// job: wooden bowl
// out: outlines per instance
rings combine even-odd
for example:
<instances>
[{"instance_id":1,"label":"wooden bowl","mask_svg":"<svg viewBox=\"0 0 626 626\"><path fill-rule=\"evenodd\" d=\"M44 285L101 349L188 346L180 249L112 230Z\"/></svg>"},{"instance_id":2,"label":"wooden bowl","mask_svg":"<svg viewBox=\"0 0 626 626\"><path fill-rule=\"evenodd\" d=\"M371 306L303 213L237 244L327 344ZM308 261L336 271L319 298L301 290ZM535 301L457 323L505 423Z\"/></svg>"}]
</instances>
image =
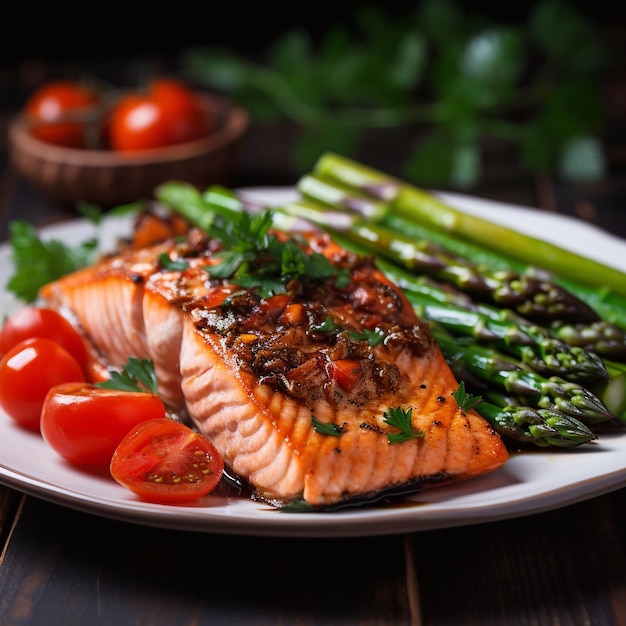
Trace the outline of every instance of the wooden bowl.
<instances>
[{"instance_id":1,"label":"wooden bowl","mask_svg":"<svg viewBox=\"0 0 626 626\"><path fill-rule=\"evenodd\" d=\"M228 185L235 169L240 146L249 126L249 116L247 111L222 98L208 94L201 94L204 105L215 118L214 131L204 138L171 146L134 153L123 153L105 149L95 150L62 147L41 141L31 134L27 120L20 114L11 122L8 133L11 165L21 176L44 194L58 201L73 204L84 202L107 208L152 197L154 189L160 184L168 180L186 181L201 188L214 183Z\"/></svg>"}]
</instances>

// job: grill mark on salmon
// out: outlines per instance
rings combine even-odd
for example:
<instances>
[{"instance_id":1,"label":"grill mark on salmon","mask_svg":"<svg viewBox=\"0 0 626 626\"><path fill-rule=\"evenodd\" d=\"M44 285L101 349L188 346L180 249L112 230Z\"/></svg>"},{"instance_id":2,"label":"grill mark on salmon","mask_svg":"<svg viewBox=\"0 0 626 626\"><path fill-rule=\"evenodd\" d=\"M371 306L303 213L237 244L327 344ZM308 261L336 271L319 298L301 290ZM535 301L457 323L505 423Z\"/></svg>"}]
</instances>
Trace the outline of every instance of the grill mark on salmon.
<instances>
[{"instance_id":1,"label":"grill mark on salmon","mask_svg":"<svg viewBox=\"0 0 626 626\"><path fill-rule=\"evenodd\" d=\"M48 303L70 311L100 359L100 367L121 368L130 356L154 360L161 396L174 410L185 410L197 428L214 442L228 467L256 490L258 497L276 504L302 499L318 508L372 497L399 488L421 488L444 481L462 480L501 468L509 456L497 433L473 410L461 411L452 395L459 385L439 349L402 294L370 262L345 252L323 235L310 235L307 245L350 270L352 283L341 290L328 281L312 286L292 285L285 296L262 298L227 281L210 280L205 267L214 262L215 245L198 233L191 233L184 245L171 240L139 250L130 250L46 285L40 295ZM397 430L385 422L384 412L392 407L412 408L412 423L424 436L391 445L386 434ZM183 255L190 267L178 271L161 267L160 255L164 253L175 259ZM374 348L353 334L373 330L383 332L384 340ZM334 363L357 364L347 371L350 385L330 375ZM313 419L338 426L340 436L323 435L313 427ZM329 315L344 330L332 334L320 330Z\"/></svg>"}]
</instances>

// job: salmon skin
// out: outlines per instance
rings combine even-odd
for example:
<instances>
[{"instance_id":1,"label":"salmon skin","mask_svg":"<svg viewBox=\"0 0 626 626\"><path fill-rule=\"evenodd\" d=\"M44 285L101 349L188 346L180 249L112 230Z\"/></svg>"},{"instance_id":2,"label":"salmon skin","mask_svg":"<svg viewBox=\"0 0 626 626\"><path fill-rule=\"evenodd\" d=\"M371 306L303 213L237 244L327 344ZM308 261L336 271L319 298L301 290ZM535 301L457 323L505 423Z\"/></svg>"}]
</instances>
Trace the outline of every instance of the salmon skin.
<instances>
[{"instance_id":1,"label":"salmon skin","mask_svg":"<svg viewBox=\"0 0 626 626\"><path fill-rule=\"evenodd\" d=\"M223 243L203 231L191 228L184 239L174 238L138 249L128 249L47 285L40 291L43 301L69 313L95 354L93 379L105 377L110 369L121 368L131 356L153 360L162 399L173 409L184 413L197 429L214 442L228 469L249 485L255 498L278 507L299 502L319 510L374 500L390 493L413 491L436 484L470 478L501 468L509 456L498 434L473 409L460 409L454 396L459 385L425 323L420 321L400 290L386 279L370 258L358 256L339 247L324 233L303 233L291 238L277 232L271 241L295 243L313 268L322 258L334 273L316 278L301 274L287 279L275 290L256 282L252 271L247 281L224 275ZM272 259L258 255L246 267L262 271Z\"/></svg>"}]
</instances>

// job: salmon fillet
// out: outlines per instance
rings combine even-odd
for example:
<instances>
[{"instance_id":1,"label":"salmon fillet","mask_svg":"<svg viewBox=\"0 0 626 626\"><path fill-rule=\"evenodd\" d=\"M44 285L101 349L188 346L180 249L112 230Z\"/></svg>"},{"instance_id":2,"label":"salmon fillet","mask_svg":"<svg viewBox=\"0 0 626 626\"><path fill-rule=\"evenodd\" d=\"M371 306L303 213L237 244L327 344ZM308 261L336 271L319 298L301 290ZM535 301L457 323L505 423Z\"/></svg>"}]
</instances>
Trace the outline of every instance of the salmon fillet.
<instances>
[{"instance_id":1,"label":"salmon fillet","mask_svg":"<svg viewBox=\"0 0 626 626\"><path fill-rule=\"evenodd\" d=\"M348 253L321 233L302 234L297 245L308 255L326 258L338 275L321 279L293 278L281 292L263 294L253 286L243 286L231 278L214 278L212 271L219 263L220 244L203 232L192 229L184 240L172 239L140 249L129 249L45 286L40 293L45 302L69 313L91 346L94 356L93 378L102 378L110 368L121 368L130 356L154 361L161 397L174 410L184 412L196 427L214 443L229 469L251 486L258 498L278 506L300 500L321 508L374 499L384 494L477 476L501 467L509 456L498 434L473 410L461 410L453 396L459 385L437 345L401 292L378 271L371 259ZM406 417L404 427L390 420L391 409ZM392 441L403 430L407 434L405 441Z\"/></svg>"}]
</instances>

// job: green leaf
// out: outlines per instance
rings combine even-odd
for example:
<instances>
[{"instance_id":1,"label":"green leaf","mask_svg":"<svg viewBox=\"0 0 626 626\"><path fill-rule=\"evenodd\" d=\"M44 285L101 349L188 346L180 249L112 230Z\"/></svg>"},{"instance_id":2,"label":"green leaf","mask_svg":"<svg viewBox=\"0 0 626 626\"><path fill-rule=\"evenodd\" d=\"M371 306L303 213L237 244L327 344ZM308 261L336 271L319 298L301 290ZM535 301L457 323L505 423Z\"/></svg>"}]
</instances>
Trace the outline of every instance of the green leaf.
<instances>
[{"instance_id":1,"label":"green leaf","mask_svg":"<svg viewBox=\"0 0 626 626\"><path fill-rule=\"evenodd\" d=\"M366 341L370 346L375 347L381 343L385 337L383 332L366 329L361 332L350 331L348 335L352 340L357 341Z\"/></svg>"},{"instance_id":2,"label":"green leaf","mask_svg":"<svg viewBox=\"0 0 626 626\"><path fill-rule=\"evenodd\" d=\"M571 139L564 145L558 165L558 172L564 179L576 182L595 182L601 179L605 175L607 167L602 146L597 138L586 136L579 136Z\"/></svg>"},{"instance_id":3,"label":"green leaf","mask_svg":"<svg viewBox=\"0 0 626 626\"><path fill-rule=\"evenodd\" d=\"M67 274L90 264L95 260L99 241L94 237L72 246L56 239L42 240L36 229L26 221L14 220L9 225L9 241L14 269L12 274L7 284L7 289L25 302L32 302L37 299L39 290L42 286Z\"/></svg>"},{"instance_id":4,"label":"green leaf","mask_svg":"<svg viewBox=\"0 0 626 626\"><path fill-rule=\"evenodd\" d=\"M213 206L218 214L209 229L210 235L222 243L222 248L215 256L219 263L204 268L211 277L231 280L235 284L249 289L257 287L262 297L277 293L284 293L287 283L292 280L321 280L334 279L337 286L345 286L350 280L349 270L334 266L326 257L319 253L305 253L294 238L280 240L270 230L273 224L273 213L269 210L256 214L234 211L220 201ZM211 197L210 191L204 194L206 199Z\"/></svg>"},{"instance_id":5,"label":"green leaf","mask_svg":"<svg viewBox=\"0 0 626 626\"><path fill-rule=\"evenodd\" d=\"M439 147L415 148L401 164L408 177L432 185L449 185L466 189L477 183L481 173L480 149L475 146L494 136L519 150L520 164L532 172L549 172L558 167L564 144L577 136L598 133L605 115L597 96L603 71L608 67L607 47L591 21L563 0L543 0L533 6L529 18L514 25L488 18L454 0L427 0L392 17L378 6L364 5L353 13L354 23L335 23L314 43L302 27L276 38L266 63L241 63L249 71L235 92L257 121L292 121L298 133L292 144L295 170L309 171L321 153L330 151L358 158L368 128L400 129L409 135L424 130L438 137ZM192 67L206 75L196 77L211 82L206 58ZM438 148L446 144L451 153L447 156Z\"/></svg>"},{"instance_id":6,"label":"green leaf","mask_svg":"<svg viewBox=\"0 0 626 626\"><path fill-rule=\"evenodd\" d=\"M187 270L189 267L189 262L182 260L175 260L170 257L168 253L164 252L159 255L158 259L160 266L165 270L169 271L180 272Z\"/></svg>"},{"instance_id":7,"label":"green leaf","mask_svg":"<svg viewBox=\"0 0 626 626\"><path fill-rule=\"evenodd\" d=\"M286 32L274 40L269 49L267 63L278 72L290 75L306 75L313 62L313 47L311 37L307 31L302 28L296 27Z\"/></svg>"},{"instance_id":8,"label":"green leaf","mask_svg":"<svg viewBox=\"0 0 626 626\"><path fill-rule=\"evenodd\" d=\"M461 65L462 74L468 78L483 84L490 84L496 86L498 90L503 90L505 86L515 83L519 76L523 66L523 59L522 38L518 29L511 27L500 27L487 29L470 38L462 53Z\"/></svg>"},{"instance_id":9,"label":"green leaf","mask_svg":"<svg viewBox=\"0 0 626 626\"><path fill-rule=\"evenodd\" d=\"M154 365L152 361L148 359L139 359L131 356L121 371L111 371L109 380L96 383L97 387L122 391L141 392L147 392L157 394L157 380Z\"/></svg>"},{"instance_id":10,"label":"green leaf","mask_svg":"<svg viewBox=\"0 0 626 626\"><path fill-rule=\"evenodd\" d=\"M343 434L343 426L331 423L325 423L321 422L314 416L312 416L312 424L315 431L322 435L338 437Z\"/></svg>"},{"instance_id":11,"label":"green leaf","mask_svg":"<svg viewBox=\"0 0 626 626\"><path fill-rule=\"evenodd\" d=\"M444 49L463 39L463 35L465 28L464 23L465 17L462 12L459 5L451 0L425 0L418 5L417 12L418 24L423 28L425 33L437 44L439 48Z\"/></svg>"},{"instance_id":12,"label":"green leaf","mask_svg":"<svg viewBox=\"0 0 626 626\"><path fill-rule=\"evenodd\" d=\"M423 186L430 187L444 185L449 181L454 168L453 145L449 139L440 135L434 135L420 141L410 154L403 171L405 176Z\"/></svg>"},{"instance_id":13,"label":"green leaf","mask_svg":"<svg viewBox=\"0 0 626 626\"><path fill-rule=\"evenodd\" d=\"M312 327L316 332L320 332L337 333L341 331L341 326L337 325L332 316L328 316L322 324Z\"/></svg>"},{"instance_id":14,"label":"green leaf","mask_svg":"<svg viewBox=\"0 0 626 626\"><path fill-rule=\"evenodd\" d=\"M316 87L328 91L324 101L332 100L349 106L358 98L368 91L364 88L363 73L366 57L361 47L355 45L346 29L336 26L332 26L319 42L318 51L316 77Z\"/></svg>"},{"instance_id":15,"label":"green leaf","mask_svg":"<svg viewBox=\"0 0 626 626\"><path fill-rule=\"evenodd\" d=\"M367 329L361 332L348 331L347 334L350 339L354 341L366 341L373 347L375 347L381 343L385 336L383 332L379 331ZM345 329L338 325L337 325L332 316L328 316L323 323L311 328L316 332L326 332L334 334L345 332Z\"/></svg>"},{"instance_id":16,"label":"green leaf","mask_svg":"<svg viewBox=\"0 0 626 626\"><path fill-rule=\"evenodd\" d=\"M214 48L206 46L194 46L184 51L181 56L181 61L187 72L192 74L197 79L213 88L229 92L235 92L245 87L248 83L251 75L255 73L254 67L237 53L223 48Z\"/></svg>"},{"instance_id":17,"label":"green leaf","mask_svg":"<svg viewBox=\"0 0 626 626\"><path fill-rule=\"evenodd\" d=\"M605 67L608 59L606 48L588 20L572 5L561 0L549 0L535 4L529 18L529 29L532 39L550 63L574 76L591 75Z\"/></svg>"},{"instance_id":18,"label":"green leaf","mask_svg":"<svg viewBox=\"0 0 626 626\"><path fill-rule=\"evenodd\" d=\"M410 91L417 88L420 84L428 62L427 49L427 40L421 33L415 32L410 32L401 38L398 44L398 52L395 63L391 69L390 76L391 81L401 90L406 90Z\"/></svg>"},{"instance_id":19,"label":"green leaf","mask_svg":"<svg viewBox=\"0 0 626 626\"><path fill-rule=\"evenodd\" d=\"M569 138L584 133L595 132L599 130L604 116L601 102L596 93L590 89L588 83L577 79L572 79L553 85L543 99L535 117L535 122L541 123L552 135L562 138Z\"/></svg>"},{"instance_id":20,"label":"green leaf","mask_svg":"<svg viewBox=\"0 0 626 626\"><path fill-rule=\"evenodd\" d=\"M405 410L400 406L395 408L390 408L383 413L383 419L385 423L398 429L398 433L386 433L390 444L397 444L415 438L420 438L424 436L424 433L414 427L412 423L412 409Z\"/></svg>"},{"instance_id":21,"label":"green leaf","mask_svg":"<svg viewBox=\"0 0 626 626\"><path fill-rule=\"evenodd\" d=\"M481 156L479 147L477 143L465 143L455 147L453 153L453 163L450 181L456 188L463 189L469 188L477 183L481 169Z\"/></svg>"},{"instance_id":22,"label":"green leaf","mask_svg":"<svg viewBox=\"0 0 626 626\"><path fill-rule=\"evenodd\" d=\"M560 148L560 143L558 139L553 136L553 132L548 125L541 119L536 119L529 123L525 129L520 141L520 158L525 167L536 172L547 172L551 170L558 159Z\"/></svg>"},{"instance_id":23,"label":"green leaf","mask_svg":"<svg viewBox=\"0 0 626 626\"><path fill-rule=\"evenodd\" d=\"M453 396L456 401L459 408L463 411L468 411L473 408L483 400L480 396L475 396L467 392L466 393L465 385L464 381L461 381L457 389L454 393Z\"/></svg>"}]
</instances>

